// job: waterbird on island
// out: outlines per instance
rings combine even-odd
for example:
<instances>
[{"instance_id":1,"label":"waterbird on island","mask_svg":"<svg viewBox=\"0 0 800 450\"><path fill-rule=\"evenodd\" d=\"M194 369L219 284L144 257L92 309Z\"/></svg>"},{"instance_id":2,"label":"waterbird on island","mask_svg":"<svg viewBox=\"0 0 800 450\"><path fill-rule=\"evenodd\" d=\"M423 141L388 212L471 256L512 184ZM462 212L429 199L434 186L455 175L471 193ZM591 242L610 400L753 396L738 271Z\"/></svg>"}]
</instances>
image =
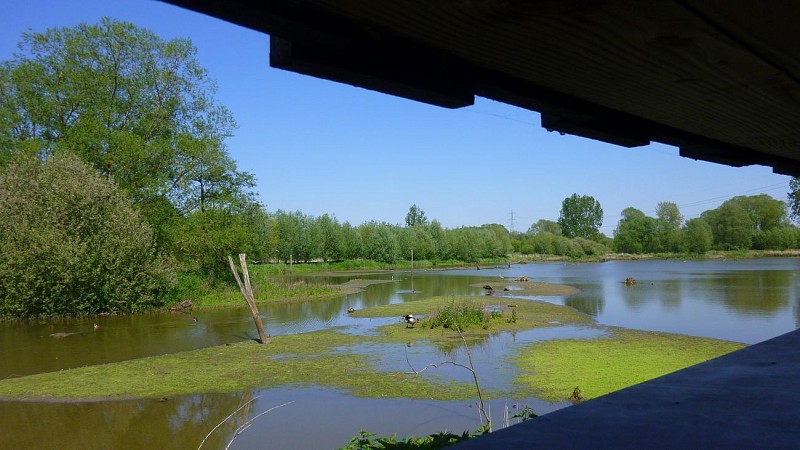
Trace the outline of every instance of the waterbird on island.
<instances>
[{"instance_id":1,"label":"waterbird on island","mask_svg":"<svg viewBox=\"0 0 800 450\"><path fill-rule=\"evenodd\" d=\"M407 328L413 328L417 321L417 320L413 315L409 314L403 316L407 324Z\"/></svg>"}]
</instances>

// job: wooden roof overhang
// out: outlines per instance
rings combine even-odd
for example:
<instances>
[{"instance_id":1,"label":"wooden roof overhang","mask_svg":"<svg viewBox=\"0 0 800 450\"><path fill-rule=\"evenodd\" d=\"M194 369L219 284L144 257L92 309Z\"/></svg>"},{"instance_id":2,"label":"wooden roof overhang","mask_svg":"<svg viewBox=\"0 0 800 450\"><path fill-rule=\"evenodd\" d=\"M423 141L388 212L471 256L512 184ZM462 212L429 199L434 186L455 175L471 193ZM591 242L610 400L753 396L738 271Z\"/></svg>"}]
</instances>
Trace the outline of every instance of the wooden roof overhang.
<instances>
[{"instance_id":1,"label":"wooden roof overhang","mask_svg":"<svg viewBox=\"0 0 800 450\"><path fill-rule=\"evenodd\" d=\"M736 166L761 164L783 174L800 175L800 2L716 0L680 1L597 0L581 1L559 0L529 1L501 0L167 0L167 2L270 34L270 64L275 67L450 108L469 106L477 95L540 112L543 128L631 147L659 142L679 147L682 156Z\"/></svg>"}]
</instances>

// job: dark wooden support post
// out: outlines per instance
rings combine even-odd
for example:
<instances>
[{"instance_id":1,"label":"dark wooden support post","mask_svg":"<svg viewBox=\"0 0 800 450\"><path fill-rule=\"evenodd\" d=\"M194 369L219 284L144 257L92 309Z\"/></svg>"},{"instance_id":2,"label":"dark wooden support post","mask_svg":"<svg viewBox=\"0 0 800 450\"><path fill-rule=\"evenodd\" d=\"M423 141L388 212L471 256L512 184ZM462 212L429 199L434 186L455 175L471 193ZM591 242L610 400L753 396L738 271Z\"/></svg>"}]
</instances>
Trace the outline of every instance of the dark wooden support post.
<instances>
[{"instance_id":1,"label":"dark wooden support post","mask_svg":"<svg viewBox=\"0 0 800 450\"><path fill-rule=\"evenodd\" d=\"M239 287L241 292L250 308L262 344L267 344L271 342L271 338L266 332L255 301L252 290L246 262L246 254L240 252L239 257L243 275L244 284L240 278L238 272L232 257L228 256L229 265Z\"/></svg>"}]
</instances>

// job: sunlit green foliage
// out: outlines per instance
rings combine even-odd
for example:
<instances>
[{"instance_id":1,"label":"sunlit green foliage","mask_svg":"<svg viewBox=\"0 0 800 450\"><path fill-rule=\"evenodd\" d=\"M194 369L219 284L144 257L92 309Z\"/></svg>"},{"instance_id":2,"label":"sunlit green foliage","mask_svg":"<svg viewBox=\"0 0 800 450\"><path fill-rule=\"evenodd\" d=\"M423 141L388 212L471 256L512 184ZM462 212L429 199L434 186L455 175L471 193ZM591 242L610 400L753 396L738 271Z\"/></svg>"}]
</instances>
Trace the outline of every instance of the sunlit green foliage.
<instances>
[{"instance_id":1,"label":"sunlit green foliage","mask_svg":"<svg viewBox=\"0 0 800 450\"><path fill-rule=\"evenodd\" d=\"M477 326L487 329L491 320L502 317L501 313L493 314L487 310L485 304L478 304L472 301L458 301L454 300L448 304L443 305L433 314L424 321L423 325L432 329L440 327L453 330L464 330L473 326Z\"/></svg>"},{"instance_id":2,"label":"sunlit green foliage","mask_svg":"<svg viewBox=\"0 0 800 450\"><path fill-rule=\"evenodd\" d=\"M615 248L618 252L631 253L658 252L662 250L658 238L658 219L646 216L644 213L634 208L626 208L622 213L622 217L614 233L614 238Z\"/></svg>"},{"instance_id":3,"label":"sunlit green foliage","mask_svg":"<svg viewBox=\"0 0 800 450\"><path fill-rule=\"evenodd\" d=\"M603 211L598 201L592 197L587 195L582 195L575 194L563 200L560 215L558 221L562 234L567 237L581 237L589 239L595 238L599 233L599 228L602 224L603 220Z\"/></svg>"},{"instance_id":4,"label":"sunlit green foliage","mask_svg":"<svg viewBox=\"0 0 800 450\"><path fill-rule=\"evenodd\" d=\"M562 401L567 399L575 386L579 386L588 400L722 355L743 348L743 344L718 340L663 333L621 329L615 329L605 337L594 339L549 340L531 345L521 351L519 358L520 373L516 381L542 390L542 398L551 401Z\"/></svg>"},{"instance_id":5,"label":"sunlit green foliage","mask_svg":"<svg viewBox=\"0 0 800 450\"><path fill-rule=\"evenodd\" d=\"M225 142L235 127L234 119L226 108L215 101L216 86L196 59L197 50L188 39L164 40L147 30L126 22L105 18L96 23L23 34L19 54L0 65L0 164L21 153L34 154L43 159L64 149L78 156L103 176L112 177L120 190L150 224L160 250L169 252L185 269L216 272L225 266L220 254L244 249L242 245L229 246L229 242L253 241L250 236L223 236L222 230L227 229L227 234L247 231L237 223L248 221L249 210L260 207L249 190L255 186L254 176L237 169L235 161L228 154Z\"/></svg>"},{"instance_id":6,"label":"sunlit green foliage","mask_svg":"<svg viewBox=\"0 0 800 450\"><path fill-rule=\"evenodd\" d=\"M0 315L20 317L89 314L138 311L161 305L165 294L173 282L173 276L164 259L156 252L152 231L111 181L101 176L75 156L59 153L42 161L37 158L21 158L8 164L0 173L0 254Z\"/></svg>"},{"instance_id":7,"label":"sunlit green foliage","mask_svg":"<svg viewBox=\"0 0 800 450\"><path fill-rule=\"evenodd\" d=\"M486 430L482 428L473 433L465 432L460 435L449 432L442 432L420 437L410 437L398 440L396 435L385 437L378 437L373 433L367 432L362 430L359 435L352 438L346 446L340 448L340 450L377 450L424 449L431 450L438 449L484 434Z\"/></svg>"},{"instance_id":8,"label":"sunlit green foliage","mask_svg":"<svg viewBox=\"0 0 800 450\"><path fill-rule=\"evenodd\" d=\"M415 204L410 207L405 219L406 226L412 227L418 225L427 225L428 221L425 215L425 212Z\"/></svg>"},{"instance_id":9,"label":"sunlit green foliage","mask_svg":"<svg viewBox=\"0 0 800 450\"><path fill-rule=\"evenodd\" d=\"M526 233L533 236L540 233L547 232L556 235L561 235L561 229L558 223L552 220L540 219L532 225Z\"/></svg>"},{"instance_id":10,"label":"sunlit green foliage","mask_svg":"<svg viewBox=\"0 0 800 450\"><path fill-rule=\"evenodd\" d=\"M711 249L713 242L713 236L711 228L705 220L701 218L695 218L687 221L684 228L685 246L686 250L691 253L702 254Z\"/></svg>"},{"instance_id":11,"label":"sunlit green foliage","mask_svg":"<svg viewBox=\"0 0 800 450\"><path fill-rule=\"evenodd\" d=\"M790 211L791 216L796 222L800 222L800 178L794 177L790 180L789 185L790 191L787 196L788 198L788 204Z\"/></svg>"}]
</instances>

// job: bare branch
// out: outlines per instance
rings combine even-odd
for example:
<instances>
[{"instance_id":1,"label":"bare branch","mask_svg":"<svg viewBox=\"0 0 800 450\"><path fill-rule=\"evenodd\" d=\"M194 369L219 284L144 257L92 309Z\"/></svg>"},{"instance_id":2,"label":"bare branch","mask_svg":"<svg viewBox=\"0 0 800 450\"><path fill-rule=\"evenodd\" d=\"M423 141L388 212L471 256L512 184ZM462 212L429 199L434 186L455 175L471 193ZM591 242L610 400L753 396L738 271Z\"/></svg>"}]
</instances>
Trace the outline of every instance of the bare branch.
<instances>
[{"instance_id":1,"label":"bare branch","mask_svg":"<svg viewBox=\"0 0 800 450\"><path fill-rule=\"evenodd\" d=\"M457 325L455 328L462 340L469 362L469 366L458 363L454 360L428 364L420 370L415 370L408 357L407 349L405 350L406 360L412 371L407 374L420 374L430 368L437 368L443 365L448 364L468 370L472 375L478 396L479 404L478 404L480 413L491 431L491 417L484 404L483 396L477 376L469 347L463 334Z\"/></svg>"},{"instance_id":2,"label":"bare branch","mask_svg":"<svg viewBox=\"0 0 800 450\"><path fill-rule=\"evenodd\" d=\"M274 410L290 404L295 402L291 401L271 408L257 415L251 419L246 422L238 428L229 442L225 448L225 450L229 449L235 439L239 435L245 430L250 427L255 420L264 415Z\"/></svg>"},{"instance_id":3,"label":"bare branch","mask_svg":"<svg viewBox=\"0 0 800 450\"><path fill-rule=\"evenodd\" d=\"M206 441L214 431L220 427L224 423L246 406L262 396L258 396L251 399L244 403L224 419L220 422L207 434L198 447L198 450L200 450Z\"/></svg>"}]
</instances>

